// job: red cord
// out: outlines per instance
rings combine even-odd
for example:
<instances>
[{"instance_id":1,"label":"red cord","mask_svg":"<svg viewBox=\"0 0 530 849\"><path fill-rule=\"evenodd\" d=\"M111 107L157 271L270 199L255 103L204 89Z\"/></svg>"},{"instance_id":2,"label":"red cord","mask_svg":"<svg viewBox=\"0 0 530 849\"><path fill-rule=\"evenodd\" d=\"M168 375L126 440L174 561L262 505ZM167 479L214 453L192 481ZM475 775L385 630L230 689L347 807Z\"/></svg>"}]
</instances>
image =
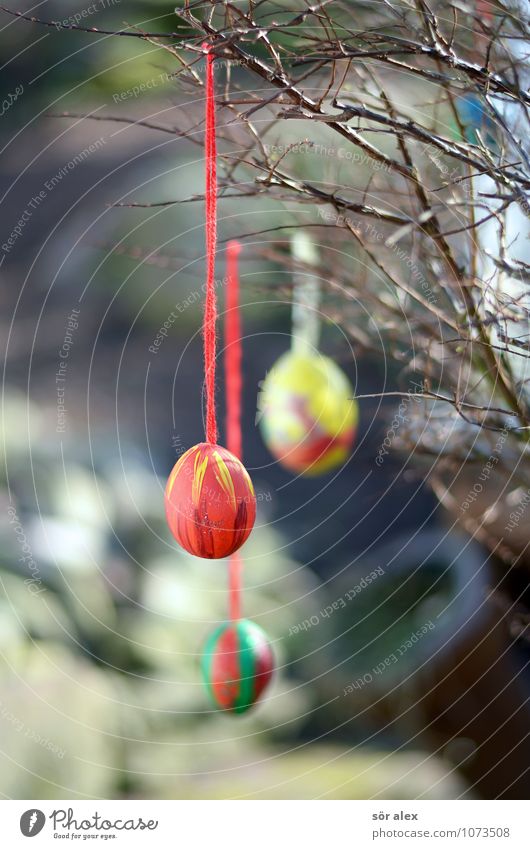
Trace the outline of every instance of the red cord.
<instances>
[{"instance_id":1,"label":"red cord","mask_svg":"<svg viewBox=\"0 0 530 849\"><path fill-rule=\"evenodd\" d=\"M229 565L229 606L230 618L232 622L237 622L241 617L242 573L242 562L239 551L237 551L231 555Z\"/></svg>"},{"instance_id":2,"label":"red cord","mask_svg":"<svg viewBox=\"0 0 530 849\"><path fill-rule=\"evenodd\" d=\"M206 86L205 160L206 242L206 292L203 324L205 384L206 392L206 442L216 444L218 439L215 403L216 336L217 308L215 286L215 261L217 234L217 185L216 162L217 154L214 79L214 58L209 45L202 45L206 51Z\"/></svg>"},{"instance_id":3,"label":"red cord","mask_svg":"<svg viewBox=\"0 0 530 849\"><path fill-rule=\"evenodd\" d=\"M205 151L206 172L205 176L206 224L206 261L207 265L205 305L203 324L205 385L206 389L206 442L216 444L218 437L215 403L216 334L217 309L215 285L215 263L217 232L217 185L216 162L217 157L214 77L214 58L209 45L202 45L206 51L206 106ZM242 387L241 364L241 331L239 313L239 286L237 262L240 246L237 242L230 242L227 248L227 294L225 328L226 339L225 368L227 416L227 447L236 457L241 457L241 391ZM230 558L229 575L229 604L231 621L239 621L241 614L241 581L242 561L236 551Z\"/></svg>"},{"instance_id":4,"label":"red cord","mask_svg":"<svg viewBox=\"0 0 530 849\"><path fill-rule=\"evenodd\" d=\"M241 460L242 454L241 419L242 363L241 328L239 309L239 292L238 257L242 247L237 241L230 241L227 246L226 256L227 262L227 281L225 327L225 372L226 394L226 425L227 449Z\"/></svg>"},{"instance_id":5,"label":"red cord","mask_svg":"<svg viewBox=\"0 0 530 849\"><path fill-rule=\"evenodd\" d=\"M226 395L226 437L228 450L241 459L242 453L241 410L242 380L242 357L238 261L241 245L236 241L230 241L227 246L226 258L227 272L227 280L225 322L225 373ZM238 551L231 555L229 569L229 600L230 618L234 622L241 618L242 570L242 561Z\"/></svg>"},{"instance_id":6,"label":"red cord","mask_svg":"<svg viewBox=\"0 0 530 849\"><path fill-rule=\"evenodd\" d=\"M488 25L492 23L493 17L493 8L491 0L477 0L476 5L476 11L481 20Z\"/></svg>"},{"instance_id":7,"label":"red cord","mask_svg":"<svg viewBox=\"0 0 530 849\"><path fill-rule=\"evenodd\" d=\"M476 19L480 24L474 27L475 31L472 52L478 64L483 64L487 53L489 40L487 35L480 25L481 24L491 29L493 18L493 8L490 0L476 0L475 7Z\"/></svg>"}]
</instances>

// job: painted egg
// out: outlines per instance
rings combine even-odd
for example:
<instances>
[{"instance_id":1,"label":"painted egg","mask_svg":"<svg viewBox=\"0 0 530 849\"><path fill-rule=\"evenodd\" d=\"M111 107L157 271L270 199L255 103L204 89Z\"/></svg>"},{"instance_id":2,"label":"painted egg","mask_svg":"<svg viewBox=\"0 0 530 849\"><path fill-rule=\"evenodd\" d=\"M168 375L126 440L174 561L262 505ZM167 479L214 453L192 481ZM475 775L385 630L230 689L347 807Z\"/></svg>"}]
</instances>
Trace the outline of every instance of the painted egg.
<instances>
[{"instance_id":1,"label":"painted egg","mask_svg":"<svg viewBox=\"0 0 530 849\"><path fill-rule=\"evenodd\" d=\"M208 443L201 443L191 448L180 457L169 476L165 492L166 515L169 527L177 542L188 552L203 558L219 558L226 557L241 547L248 537L254 525L256 513L256 499L251 479L243 464L224 447Z\"/></svg>"},{"instance_id":2,"label":"painted egg","mask_svg":"<svg viewBox=\"0 0 530 849\"><path fill-rule=\"evenodd\" d=\"M236 713L242 713L248 710L259 698L271 679L274 668L274 658L271 646L263 629L250 620L244 619L222 624L208 638L201 661L203 677L210 696L217 707Z\"/></svg>"},{"instance_id":3,"label":"painted egg","mask_svg":"<svg viewBox=\"0 0 530 849\"><path fill-rule=\"evenodd\" d=\"M459 117L464 129L466 140L473 144L478 144L479 140L477 133L479 133L483 141L493 150L498 149L498 135L496 125L490 114L487 111L483 102L480 97L472 93L468 93L458 99L457 106ZM461 133L455 124L455 135L457 136Z\"/></svg>"},{"instance_id":4,"label":"painted egg","mask_svg":"<svg viewBox=\"0 0 530 849\"><path fill-rule=\"evenodd\" d=\"M266 444L273 455L284 467L294 472L309 475L316 475L328 472L345 461L350 452L358 421L358 407L353 397L353 390L345 374L330 358L318 353L309 354L290 351L280 357L267 376L263 384L258 404L261 430Z\"/></svg>"}]
</instances>

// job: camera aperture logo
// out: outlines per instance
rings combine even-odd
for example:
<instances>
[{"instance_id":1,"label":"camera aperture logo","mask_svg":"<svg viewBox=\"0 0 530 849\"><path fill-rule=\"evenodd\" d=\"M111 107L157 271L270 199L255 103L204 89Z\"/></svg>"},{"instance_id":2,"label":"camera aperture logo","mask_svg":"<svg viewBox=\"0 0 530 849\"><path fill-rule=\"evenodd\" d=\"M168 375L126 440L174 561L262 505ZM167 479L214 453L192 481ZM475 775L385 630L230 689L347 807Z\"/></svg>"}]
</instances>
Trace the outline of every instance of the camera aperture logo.
<instances>
[{"instance_id":1,"label":"camera aperture logo","mask_svg":"<svg viewBox=\"0 0 530 849\"><path fill-rule=\"evenodd\" d=\"M33 837L40 833L46 822L46 817L44 813L38 809L30 809L23 813L20 819L20 829L23 835L27 837Z\"/></svg>"}]
</instances>

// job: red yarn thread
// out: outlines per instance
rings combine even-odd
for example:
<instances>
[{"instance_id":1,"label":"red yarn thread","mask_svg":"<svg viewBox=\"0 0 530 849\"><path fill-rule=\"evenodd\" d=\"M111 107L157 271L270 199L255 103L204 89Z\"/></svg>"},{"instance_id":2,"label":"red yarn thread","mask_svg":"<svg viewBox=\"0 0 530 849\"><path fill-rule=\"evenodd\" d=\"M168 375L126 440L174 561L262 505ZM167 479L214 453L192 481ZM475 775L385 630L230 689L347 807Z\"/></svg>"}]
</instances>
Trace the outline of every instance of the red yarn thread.
<instances>
[{"instance_id":1,"label":"red yarn thread","mask_svg":"<svg viewBox=\"0 0 530 849\"><path fill-rule=\"evenodd\" d=\"M238 258L241 248L239 242L233 240L228 243L226 252L227 266L227 280L225 326L225 372L226 394L226 425L227 449L241 460L242 457L241 414L242 375L242 360L241 327L239 308L239 291Z\"/></svg>"},{"instance_id":2,"label":"red yarn thread","mask_svg":"<svg viewBox=\"0 0 530 849\"><path fill-rule=\"evenodd\" d=\"M218 436L215 403L216 333L217 308L215 286L215 260L217 236L217 181L216 160L217 156L214 75L214 59L210 47L206 44L202 46L206 51L206 82L205 86L206 98L205 133L205 194L206 216L206 288L203 324L205 385L206 393L206 442L216 444Z\"/></svg>"},{"instance_id":3,"label":"red yarn thread","mask_svg":"<svg viewBox=\"0 0 530 849\"><path fill-rule=\"evenodd\" d=\"M217 235L217 156L214 75L214 58L209 45L202 45L207 52L206 59L205 187L206 215L206 260L207 266L205 306L203 324L205 385L206 389L206 442L217 444L218 434L215 405L216 333L217 308L215 286L215 262ZM241 363L241 329L239 313L239 285L237 260L241 245L233 241L227 246L227 295L225 325L226 345L225 358L227 447L236 457L241 457L241 392L242 386ZM229 604L231 621L238 621L241 615L241 579L242 563L239 553L235 552L230 558L229 575Z\"/></svg>"},{"instance_id":4,"label":"red yarn thread","mask_svg":"<svg viewBox=\"0 0 530 849\"><path fill-rule=\"evenodd\" d=\"M481 20L489 25L493 19L493 8L491 0L477 0L476 5L476 13L480 16Z\"/></svg>"},{"instance_id":5,"label":"red yarn thread","mask_svg":"<svg viewBox=\"0 0 530 849\"><path fill-rule=\"evenodd\" d=\"M229 611L231 621L236 622L241 618L242 572L242 560L238 551L231 555L229 565Z\"/></svg>"},{"instance_id":6,"label":"red yarn thread","mask_svg":"<svg viewBox=\"0 0 530 849\"><path fill-rule=\"evenodd\" d=\"M488 47L488 37L481 27L476 26L474 36L474 44L472 49L478 63L483 64ZM493 20L493 8L490 0L476 0L475 8L477 20L489 27L491 27Z\"/></svg>"},{"instance_id":7,"label":"red yarn thread","mask_svg":"<svg viewBox=\"0 0 530 849\"><path fill-rule=\"evenodd\" d=\"M239 289L238 257L242 247L238 241L230 241L227 246L226 257L227 279L225 321L225 374L226 396L226 437L228 450L240 459L242 458L241 405L242 385L242 355ZM236 621L241 618L242 570L242 561L238 551L231 555L229 569L229 607L231 620Z\"/></svg>"}]
</instances>

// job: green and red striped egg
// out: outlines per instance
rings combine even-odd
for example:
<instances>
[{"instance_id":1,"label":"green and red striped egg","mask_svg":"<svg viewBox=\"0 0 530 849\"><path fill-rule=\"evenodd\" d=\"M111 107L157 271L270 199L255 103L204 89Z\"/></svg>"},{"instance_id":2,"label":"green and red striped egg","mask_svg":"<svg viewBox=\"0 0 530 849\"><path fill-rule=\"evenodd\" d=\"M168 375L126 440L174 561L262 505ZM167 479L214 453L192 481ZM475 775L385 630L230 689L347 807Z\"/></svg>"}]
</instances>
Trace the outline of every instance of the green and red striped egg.
<instances>
[{"instance_id":1,"label":"green and red striped egg","mask_svg":"<svg viewBox=\"0 0 530 849\"><path fill-rule=\"evenodd\" d=\"M242 619L238 621L223 623L208 638L201 661L203 677L211 699L218 708L235 713L242 713L248 710L260 697L272 677L274 666L274 657L270 643L263 629L250 620Z\"/></svg>"},{"instance_id":2,"label":"green and red striped egg","mask_svg":"<svg viewBox=\"0 0 530 849\"><path fill-rule=\"evenodd\" d=\"M165 506L168 525L177 542L190 553L203 558L221 558L229 555L241 547L248 537L254 525L256 513L256 499L251 479L240 460L224 448L216 444L200 443L191 448L180 457L169 476L165 492Z\"/></svg>"}]
</instances>

